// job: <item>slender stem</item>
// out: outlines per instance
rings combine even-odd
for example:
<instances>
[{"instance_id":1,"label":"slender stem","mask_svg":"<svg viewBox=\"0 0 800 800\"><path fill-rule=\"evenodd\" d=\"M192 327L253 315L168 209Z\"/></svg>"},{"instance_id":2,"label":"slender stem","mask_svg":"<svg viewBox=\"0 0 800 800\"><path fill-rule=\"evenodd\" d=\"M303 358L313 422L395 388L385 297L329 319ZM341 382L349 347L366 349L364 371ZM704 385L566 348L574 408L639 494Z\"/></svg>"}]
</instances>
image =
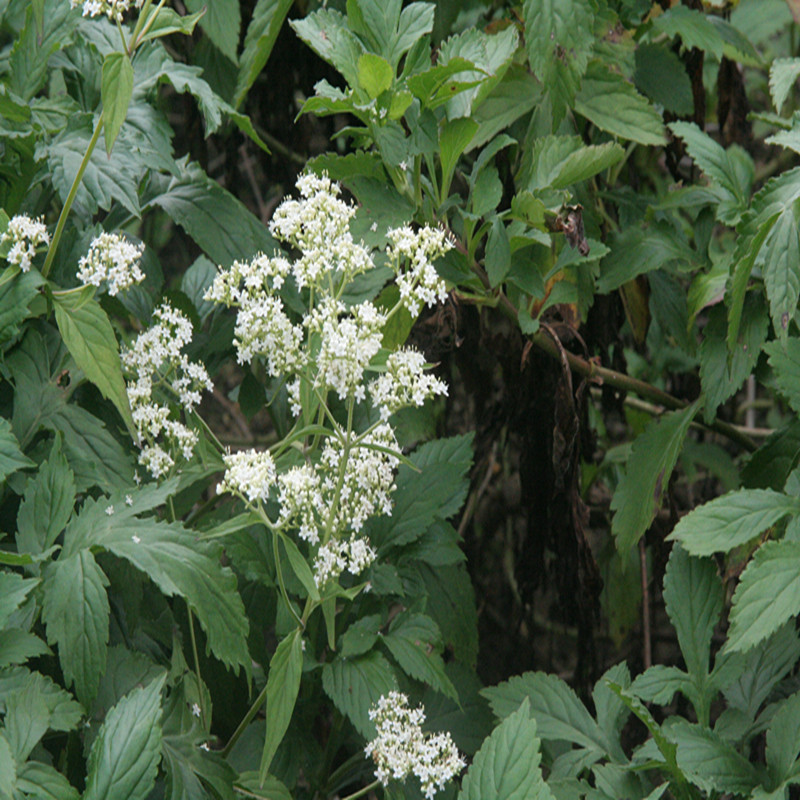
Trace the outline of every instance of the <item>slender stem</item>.
<instances>
[{"instance_id":1,"label":"slender stem","mask_svg":"<svg viewBox=\"0 0 800 800\"><path fill-rule=\"evenodd\" d=\"M198 684L199 703L201 714L201 720L204 730L208 730L206 719L205 699L202 689L202 681L194 624L194 615L191 606L187 605L190 636L196 675Z\"/></svg>"},{"instance_id":2,"label":"slender stem","mask_svg":"<svg viewBox=\"0 0 800 800\"><path fill-rule=\"evenodd\" d=\"M354 800L365 795L380 784L380 780L376 780L368 785L350 795L349 795L340 800Z\"/></svg>"},{"instance_id":3,"label":"slender stem","mask_svg":"<svg viewBox=\"0 0 800 800\"><path fill-rule=\"evenodd\" d=\"M641 579L642 603L643 637L643 661L645 670L649 668L652 664L651 628L649 586L645 543L643 537L639 542L639 548Z\"/></svg>"},{"instance_id":4,"label":"slender stem","mask_svg":"<svg viewBox=\"0 0 800 800\"><path fill-rule=\"evenodd\" d=\"M98 118L95 129L84 156L59 216L51 244L48 250L41 272L42 276L47 278L51 268L66 221L94 149L100 136L104 123L104 110Z\"/></svg>"},{"instance_id":5,"label":"slender stem","mask_svg":"<svg viewBox=\"0 0 800 800\"><path fill-rule=\"evenodd\" d=\"M117 18L116 21L117 28L121 39L122 45L122 49L126 52L128 52L127 44L122 26L119 18Z\"/></svg>"},{"instance_id":6,"label":"slender stem","mask_svg":"<svg viewBox=\"0 0 800 800\"><path fill-rule=\"evenodd\" d=\"M150 29L155 21L159 12L167 0L160 0L158 5L151 15L150 15L140 33L132 38L131 47L131 53L138 47L142 39ZM141 22L141 15L139 21L137 24L137 30Z\"/></svg>"},{"instance_id":7,"label":"slender stem","mask_svg":"<svg viewBox=\"0 0 800 800\"><path fill-rule=\"evenodd\" d=\"M267 685L265 685L237 727L220 754L223 759L227 757L230 753L235 744L252 721L265 701L267 693Z\"/></svg>"},{"instance_id":8,"label":"slender stem","mask_svg":"<svg viewBox=\"0 0 800 800\"><path fill-rule=\"evenodd\" d=\"M278 542L279 532L272 530L273 546L273 554L276 566L276 570L280 591L287 608L292 616L301 628L304 629L305 625L302 619L298 616L293 607L287 592L282 571Z\"/></svg>"}]
</instances>

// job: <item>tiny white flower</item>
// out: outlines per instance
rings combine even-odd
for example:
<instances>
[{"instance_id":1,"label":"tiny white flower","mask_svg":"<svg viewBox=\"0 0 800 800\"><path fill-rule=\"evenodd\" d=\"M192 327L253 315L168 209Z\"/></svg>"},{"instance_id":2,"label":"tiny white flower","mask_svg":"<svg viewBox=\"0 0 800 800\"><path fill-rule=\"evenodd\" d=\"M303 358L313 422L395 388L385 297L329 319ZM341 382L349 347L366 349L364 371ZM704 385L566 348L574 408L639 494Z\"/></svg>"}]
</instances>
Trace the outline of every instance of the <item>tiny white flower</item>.
<instances>
[{"instance_id":1,"label":"tiny white flower","mask_svg":"<svg viewBox=\"0 0 800 800\"><path fill-rule=\"evenodd\" d=\"M210 750L209 744L204 742L200 745L200 749L205 750L203 751L209 752Z\"/></svg>"},{"instance_id":2,"label":"tiny white flower","mask_svg":"<svg viewBox=\"0 0 800 800\"><path fill-rule=\"evenodd\" d=\"M406 171L407 169L407 162L404 160L399 163L400 170Z\"/></svg>"},{"instance_id":3,"label":"tiny white flower","mask_svg":"<svg viewBox=\"0 0 800 800\"><path fill-rule=\"evenodd\" d=\"M370 231L375 232L377 232L378 228L378 226L377 221L375 221L371 224L370 229Z\"/></svg>"},{"instance_id":4,"label":"tiny white flower","mask_svg":"<svg viewBox=\"0 0 800 800\"><path fill-rule=\"evenodd\" d=\"M198 703L193 703L191 707L191 711L192 715L199 718L201 715L201 711L200 707Z\"/></svg>"},{"instance_id":5,"label":"tiny white flower","mask_svg":"<svg viewBox=\"0 0 800 800\"><path fill-rule=\"evenodd\" d=\"M135 544L139 544L141 542L141 538L140 537L136 535L132 535L131 539Z\"/></svg>"},{"instance_id":6,"label":"tiny white flower","mask_svg":"<svg viewBox=\"0 0 800 800\"><path fill-rule=\"evenodd\" d=\"M109 295L114 296L136 284L140 283L146 278L139 265L139 261L144 251L144 245L135 246L119 234L103 232L91 242L88 253L79 260L77 278L86 285L100 286L105 280L108 286Z\"/></svg>"},{"instance_id":7,"label":"tiny white flower","mask_svg":"<svg viewBox=\"0 0 800 800\"><path fill-rule=\"evenodd\" d=\"M133 505L133 499L131 495L126 495L125 498L125 503L128 507Z\"/></svg>"},{"instance_id":8,"label":"tiny white flower","mask_svg":"<svg viewBox=\"0 0 800 800\"><path fill-rule=\"evenodd\" d=\"M104 14L112 21L120 21L125 13L134 5L137 9L142 7L144 0L71 0L71 8L82 7L82 16L87 17L96 17Z\"/></svg>"},{"instance_id":9,"label":"tiny white flower","mask_svg":"<svg viewBox=\"0 0 800 800\"><path fill-rule=\"evenodd\" d=\"M37 220L25 215L16 215L10 219L7 229L0 237L0 243L11 242L11 248L6 257L7 263L19 266L22 272L29 271L38 246L50 244L50 238L46 228L41 219Z\"/></svg>"},{"instance_id":10,"label":"tiny white flower","mask_svg":"<svg viewBox=\"0 0 800 800\"><path fill-rule=\"evenodd\" d=\"M247 450L222 456L227 469L222 481L218 487L218 492L229 492L243 495L251 503L258 501L264 502L268 500L270 488L276 481L276 469L274 461L270 453L266 451Z\"/></svg>"},{"instance_id":11,"label":"tiny white flower","mask_svg":"<svg viewBox=\"0 0 800 800\"><path fill-rule=\"evenodd\" d=\"M105 508L105 511L106 515L111 516L114 514L114 505L110 505Z\"/></svg>"}]
</instances>

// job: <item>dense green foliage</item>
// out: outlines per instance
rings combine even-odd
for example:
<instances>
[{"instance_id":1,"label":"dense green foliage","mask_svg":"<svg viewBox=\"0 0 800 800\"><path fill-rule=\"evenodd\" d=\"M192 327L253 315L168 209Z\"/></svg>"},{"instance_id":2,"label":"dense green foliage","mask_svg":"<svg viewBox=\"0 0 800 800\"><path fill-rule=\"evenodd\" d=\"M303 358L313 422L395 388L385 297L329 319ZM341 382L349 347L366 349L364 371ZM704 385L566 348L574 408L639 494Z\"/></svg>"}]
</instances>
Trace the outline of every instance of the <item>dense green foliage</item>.
<instances>
[{"instance_id":1,"label":"dense green foliage","mask_svg":"<svg viewBox=\"0 0 800 800\"><path fill-rule=\"evenodd\" d=\"M526 0L522 3L377 0L293 4L284 0L138 3L119 19L85 16L67 0L0 0L0 432L0 798L234 798L423 797L417 778L379 785L364 747L376 734L375 703L399 690L426 709L425 733L449 732L469 767L440 791L451 799L784 797L800 780L797 616L800 612L800 146L796 4L782 0ZM516 460L529 548L501 540L495 562L528 606L537 580L578 632L574 688L547 671L530 671L484 687L491 647L482 642L467 550L476 553L492 512L480 509L488 481ZM289 189L220 184L178 106L185 95L217 154L233 143L266 159L271 149L316 176L328 176L352 196L353 271L337 270L298 233L287 233L262 199ZM267 112L252 100L262 83L282 84L274 49L289 38L320 58L314 94L295 100L302 120L327 132L325 152L303 159L260 123ZM408 341L421 349L451 390L381 406L374 389ZM202 364L240 418L269 420L263 431L241 431L167 381ZM379 327L356 382L341 390L327 360L346 359L327 339L362 318ZM141 261L142 281L124 289L86 277L104 231ZM397 229L441 239L427 296L414 305ZM600 611L616 645L642 623L642 652L635 664L587 657ZM246 286L278 313L240 322L246 301L219 288L259 263L266 270ZM159 356L146 376L129 355L159 324L167 326L181 354ZM388 463L391 504L376 500L358 521L340 515ZM652 663L652 592L661 598L675 647L663 663ZM231 452L249 447L263 453L264 487L236 482ZM288 339L242 356L248 335L277 319ZM289 510L288 477L322 475L306 506ZM142 421L143 384L162 393L159 435ZM166 322L165 300L194 328L184 347L179 321ZM325 279L303 279L298 266L307 257ZM348 469L361 459L366 469L351 486ZM338 572L323 563L323 552L339 554Z\"/></svg>"}]
</instances>

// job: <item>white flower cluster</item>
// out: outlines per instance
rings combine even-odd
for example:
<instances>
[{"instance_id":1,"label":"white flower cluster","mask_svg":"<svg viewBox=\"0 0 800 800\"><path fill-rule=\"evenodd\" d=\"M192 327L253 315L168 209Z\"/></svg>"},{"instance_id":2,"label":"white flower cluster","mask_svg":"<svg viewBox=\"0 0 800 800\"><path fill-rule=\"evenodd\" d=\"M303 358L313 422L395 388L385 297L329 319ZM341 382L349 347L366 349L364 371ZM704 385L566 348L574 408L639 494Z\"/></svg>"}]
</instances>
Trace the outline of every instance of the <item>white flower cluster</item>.
<instances>
[{"instance_id":1,"label":"white flower cluster","mask_svg":"<svg viewBox=\"0 0 800 800\"><path fill-rule=\"evenodd\" d=\"M105 280L108 285L108 292L112 297L142 281L146 278L139 265L139 261L144 251L144 245L135 246L119 234L103 232L90 243L88 254L79 260L79 269L77 276L82 283L98 286Z\"/></svg>"},{"instance_id":2,"label":"white flower cluster","mask_svg":"<svg viewBox=\"0 0 800 800\"><path fill-rule=\"evenodd\" d=\"M447 295L445 282L438 276L432 262L446 253L453 246L443 230L425 227L416 232L408 226L387 231L387 237L391 243L387 249L389 263L396 272L398 286L402 302L414 318L419 315L422 305L431 306L444 301ZM405 261L406 269L402 268Z\"/></svg>"},{"instance_id":3,"label":"white flower cluster","mask_svg":"<svg viewBox=\"0 0 800 800\"><path fill-rule=\"evenodd\" d=\"M319 548L313 567L315 583L320 589L330 580L337 579L345 569L356 577L374 561L376 554L365 538L353 535L348 541L332 539L326 544Z\"/></svg>"},{"instance_id":4,"label":"white flower cluster","mask_svg":"<svg viewBox=\"0 0 800 800\"><path fill-rule=\"evenodd\" d=\"M420 728L425 719L423 708L410 709L407 695L394 691L379 699L378 703L369 712L369 717L376 723L377 737L368 744L365 750L367 757L371 756L376 764L375 775L385 787L391 779L403 781L412 773L419 778L424 796L429 800L464 768L465 764L448 733L424 734Z\"/></svg>"},{"instance_id":5,"label":"white flower cluster","mask_svg":"<svg viewBox=\"0 0 800 800\"><path fill-rule=\"evenodd\" d=\"M133 376L126 386L141 450L139 461L156 479L165 474L175 465L174 453L179 453L187 460L191 459L198 439L195 432L173 417L169 405L154 400L154 394L159 389L167 385L178 398L185 411L191 413L200 402L201 392L213 388L204 366L190 361L181 351L192 339L192 325L185 316L166 303L154 311L153 315L157 322L137 337L131 348L122 353L122 364Z\"/></svg>"},{"instance_id":6,"label":"white flower cluster","mask_svg":"<svg viewBox=\"0 0 800 800\"><path fill-rule=\"evenodd\" d=\"M0 237L0 244L11 242L11 249L6 257L7 263L19 266L22 272L29 271L38 246L50 244L50 238L45 225L41 220L36 220L26 215L17 215L10 219L7 229Z\"/></svg>"},{"instance_id":7,"label":"white flower cluster","mask_svg":"<svg viewBox=\"0 0 800 800\"><path fill-rule=\"evenodd\" d=\"M72 8L82 7L82 16L87 17L95 17L105 14L109 20L116 22L121 20L124 14L133 6L138 9L142 7L144 0L70 0Z\"/></svg>"},{"instance_id":8,"label":"white flower cluster","mask_svg":"<svg viewBox=\"0 0 800 800\"><path fill-rule=\"evenodd\" d=\"M278 519L279 524L284 526L297 525L299 537L313 545L319 544L318 520L324 519L325 503L321 493L319 476L311 466L305 465L298 467L294 467L281 474L278 478L280 511Z\"/></svg>"},{"instance_id":9,"label":"white flower cluster","mask_svg":"<svg viewBox=\"0 0 800 800\"><path fill-rule=\"evenodd\" d=\"M218 491L242 494L251 503L258 501L267 502L270 489L276 480L276 467L271 454L267 451L258 451L250 450L224 455L223 460L226 466L226 470L223 480L219 486Z\"/></svg>"},{"instance_id":10,"label":"white flower cluster","mask_svg":"<svg viewBox=\"0 0 800 800\"><path fill-rule=\"evenodd\" d=\"M387 360L386 372L370 383L369 389L373 404L380 409L381 419L385 421L396 411L402 408L412 406L422 406L426 399L439 395L445 396L449 393L446 383L425 371L425 362L422 354L411 348L404 348L390 355Z\"/></svg>"}]
</instances>

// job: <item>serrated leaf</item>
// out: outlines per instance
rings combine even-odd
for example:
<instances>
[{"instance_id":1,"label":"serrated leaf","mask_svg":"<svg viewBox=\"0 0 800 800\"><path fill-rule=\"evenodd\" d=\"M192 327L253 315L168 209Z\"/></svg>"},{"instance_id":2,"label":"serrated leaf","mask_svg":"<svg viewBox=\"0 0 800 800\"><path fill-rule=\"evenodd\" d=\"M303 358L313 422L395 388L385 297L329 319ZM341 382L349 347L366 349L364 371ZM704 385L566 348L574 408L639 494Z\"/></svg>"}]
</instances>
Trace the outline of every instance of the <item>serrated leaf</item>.
<instances>
[{"instance_id":1,"label":"serrated leaf","mask_svg":"<svg viewBox=\"0 0 800 800\"><path fill-rule=\"evenodd\" d=\"M245 789L248 793L246 796L254 798L257 800L292 800L292 795L284 784L272 775L267 775L265 780L261 779L257 771L247 771L240 773L236 780L236 786Z\"/></svg>"},{"instance_id":2,"label":"serrated leaf","mask_svg":"<svg viewBox=\"0 0 800 800\"><path fill-rule=\"evenodd\" d=\"M6 572L0 572L0 630L4 627L10 616L24 601L27 596L40 581L36 578L24 578L16 573Z\"/></svg>"},{"instance_id":3,"label":"serrated leaf","mask_svg":"<svg viewBox=\"0 0 800 800\"><path fill-rule=\"evenodd\" d=\"M321 8L299 20L292 20L290 24L296 34L324 60L336 68L345 78L350 87L356 87L358 83L357 65L359 57L365 52L365 48L348 26L345 16L336 10Z\"/></svg>"},{"instance_id":4,"label":"serrated leaf","mask_svg":"<svg viewBox=\"0 0 800 800\"><path fill-rule=\"evenodd\" d=\"M747 488L770 488L779 492L784 486L788 476L800 460L800 420L794 419L784 427L773 432L752 456L742 471L742 481Z\"/></svg>"},{"instance_id":5,"label":"serrated leaf","mask_svg":"<svg viewBox=\"0 0 800 800\"><path fill-rule=\"evenodd\" d=\"M377 641L382 622L380 615L371 615L359 619L349 625L347 629L341 636L341 642L340 653L343 658L350 658L362 655L370 650Z\"/></svg>"},{"instance_id":6,"label":"serrated leaf","mask_svg":"<svg viewBox=\"0 0 800 800\"><path fill-rule=\"evenodd\" d=\"M105 312L95 300L87 298L82 302L76 302L73 296L53 293L53 301L56 320L65 344L79 367L106 398L112 401L133 437L136 431L129 404L115 333Z\"/></svg>"},{"instance_id":7,"label":"serrated leaf","mask_svg":"<svg viewBox=\"0 0 800 800\"><path fill-rule=\"evenodd\" d=\"M180 33L188 36L192 34L197 23L204 14L206 9L194 13L181 16L169 7L161 7L154 21L145 34L141 38L142 42L166 36L175 33Z\"/></svg>"},{"instance_id":8,"label":"serrated leaf","mask_svg":"<svg viewBox=\"0 0 800 800\"><path fill-rule=\"evenodd\" d=\"M46 643L33 633L16 628L8 628L0 631L0 668L4 668L10 665L22 664L35 657L47 654L52 654Z\"/></svg>"},{"instance_id":9,"label":"serrated leaf","mask_svg":"<svg viewBox=\"0 0 800 800\"><path fill-rule=\"evenodd\" d=\"M752 540L787 515L800 513L800 499L767 489L746 489L729 493L696 508L680 520L668 538L680 542L689 553L699 556L706 556L718 552L727 552Z\"/></svg>"},{"instance_id":10,"label":"serrated leaf","mask_svg":"<svg viewBox=\"0 0 800 800\"><path fill-rule=\"evenodd\" d=\"M8 341L17 335L19 323L31 315L29 305L39 294L38 289L44 281L38 270L32 270L26 273L19 273L10 280L5 280L0 283L0 343Z\"/></svg>"},{"instance_id":11,"label":"serrated leaf","mask_svg":"<svg viewBox=\"0 0 800 800\"><path fill-rule=\"evenodd\" d=\"M760 547L742 574L733 598L726 651L747 651L774 632L786 621L800 612L800 543L789 541L770 541Z\"/></svg>"},{"instance_id":12,"label":"serrated leaf","mask_svg":"<svg viewBox=\"0 0 800 800\"><path fill-rule=\"evenodd\" d=\"M800 727L796 724L800 711L800 691L782 701L779 709L771 721L766 736L766 760L771 780L776 785L791 776L792 770L800 750Z\"/></svg>"},{"instance_id":13,"label":"serrated leaf","mask_svg":"<svg viewBox=\"0 0 800 800\"><path fill-rule=\"evenodd\" d=\"M700 683L708 675L711 643L714 630L719 620L723 605L723 588L713 560L696 558L690 555L681 546L674 546L665 572L663 594L667 613L676 631L679 643L689 674Z\"/></svg>"},{"instance_id":14,"label":"serrated leaf","mask_svg":"<svg viewBox=\"0 0 800 800\"><path fill-rule=\"evenodd\" d=\"M4 711L4 704L14 693L23 691L30 686L32 695L46 704L49 714L49 726L52 730L65 731L73 730L84 715L84 710L67 691L57 685L49 678L39 673L30 671L23 667L17 667L0 672L0 711Z\"/></svg>"},{"instance_id":15,"label":"serrated leaf","mask_svg":"<svg viewBox=\"0 0 800 800\"><path fill-rule=\"evenodd\" d=\"M628 691L645 702L651 702L661 705L670 705L676 692L680 692L686 696L692 685L691 679L687 673L676 667L658 664L650 667L633 681Z\"/></svg>"},{"instance_id":16,"label":"serrated leaf","mask_svg":"<svg viewBox=\"0 0 800 800\"><path fill-rule=\"evenodd\" d=\"M537 728L535 720L530 718L530 707L527 698L516 711L503 720L486 740L476 755L464 778L457 800L483 800L490 797L497 800L553 800L553 795L544 780L540 766L541 759L540 742L536 736Z\"/></svg>"},{"instance_id":17,"label":"serrated leaf","mask_svg":"<svg viewBox=\"0 0 800 800\"><path fill-rule=\"evenodd\" d=\"M653 420L634 442L624 475L618 485L611 502L611 509L615 512L612 522L612 533L615 538L618 551L623 554L636 545L651 523L660 506L689 427L699 407L699 401L681 410L670 412L659 419Z\"/></svg>"},{"instance_id":18,"label":"serrated leaf","mask_svg":"<svg viewBox=\"0 0 800 800\"><path fill-rule=\"evenodd\" d=\"M679 36L686 49L697 48L711 53L719 60L723 56L724 42L723 38L703 12L680 5L669 9L653 20L653 30L658 33L663 33L670 37Z\"/></svg>"},{"instance_id":19,"label":"serrated leaf","mask_svg":"<svg viewBox=\"0 0 800 800\"><path fill-rule=\"evenodd\" d=\"M634 81L637 89L654 102L661 105L667 110L676 114L687 115L692 113L694 106L691 84L685 66L675 52L660 44L640 44L635 51L635 68Z\"/></svg>"},{"instance_id":20,"label":"serrated leaf","mask_svg":"<svg viewBox=\"0 0 800 800\"><path fill-rule=\"evenodd\" d=\"M46 625L48 640L57 644L59 649L59 659L67 683L75 686L76 694L84 705L89 705L96 694L106 661L106 647L109 631L109 605L106 591L109 581L89 550L84 549L49 564L44 571L42 617Z\"/></svg>"},{"instance_id":21,"label":"serrated leaf","mask_svg":"<svg viewBox=\"0 0 800 800\"><path fill-rule=\"evenodd\" d=\"M387 60L372 53L365 53L358 59L358 76L359 86L365 91L370 100L374 99L391 87L394 76L394 71Z\"/></svg>"},{"instance_id":22,"label":"serrated leaf","mask_svg":"<svg viewBox=\"0 0 800 800\"><path fill-rule=\"evenodd\" d=\"M247 31L241 56L234 101L234 106L238 107L258 75L267 63L284 20L292 4L292 0L257 0Z\"/></svg>"},{"instance_id":23,"label":"serrated leaf","mask_svg":"<svg viewBox=\"0 0 800 800\"><path fill-rule=\"evenodd\" d=\"M35 463L25 456L20 449L18 441L11 429L11 424L6 418L0 418L0 480L4 481L7 476L20 469L35 467Z\"/></svg>"},{"instance_id":24,"label":"serrated leaf","mask_svg":"<svg viewBox=\"0 0 800 800\"><path fill-rule=\"evenodd\" d=\"M110 154L121 127L125 120L132 95L134 78L132 65L128 53L114 52L105 57L102 73L101 95L103 106L104 133L106 152Z\"/></svg>"},{"instance_id":25,"label":"serrated leaf","mask_svg":"<svg viewBox=\"0 0 800 800\"><path fill-rule=\"evenodd\" d=\"M206 0L187 0L186 5L191 12L199 13L205 11L199 19L200 26L216 47L229 59L235 64L237 60L237 53L241 23L241 13L239 0L215 0L210 3Z\"/></svg>"},{"instance_id":26,"label":"serrated leaf","mask_svg":"<svg viewBox=\"0 0 800 800\"><path fill-rule=\"evenodd\" d=\"M31 800L79 800L80 794L69 782L67 778L50 765L36 761L29 761L20 766L17 778L17 788L26 794L24 795ZM0 763L0 772L3 767Z\"/></svg>"},{"instance_id":27,"label":"serrated leaf","mask_svg":"<svg viewBox=\"0 0 800 800\"><path fill-rule=\"evenodd\" d=\"M260 779L265 780L276 751L289 726L299 690L303 664L302 630L296 629L281 641L270 661L267 685L267 704L266 711L267 731L264 743L259 771Z\"/></svg>"},{"instance_id":28,"label":"serrated leaf","mask_svg":"<svg viewBox=\"0 0 800 800\"><path fill-rule=\"evenodd\" d=\"M624 139L647 145L666 145L662 118L653 106L629 83L619 74L611 71L604 63L598 61L590 63L575 100L575 110L599 128Z\"/></svg>"},{"instance_id":29,"label":"serrated leaf","mask_svg":"<svg viewBox=\"0 0 800 800\"><path fill-rule=\"evenodd\" d=\"M531 704L531 715L536 721L539 734L544 740L570 742L601 754L608 753L604 734L572 689L556 676L540 672L526 672L496 686L484 689L481 694L488 699L495 715L502 719L515 712L527 697Z\"/></svg>"},{"instance_id":30,"label":"serrated leaf","mask_svg":"<svg viewBox=\"0 0 800 800\"><path fill-rule=\"evenodd\" d=\"M780 114L786 99L800 74L800 58L776 58L770 66L769 77L769 84L770 94L776 111Z\"/></svg>"},{"instance_id":31,"label":"serrated leaf","mask_svg":"<svg viewBox=\"0 0 800 800\"><path fill-rule=\"evenodd\" d=\"M441 635L435 622L428 616L421 614L400 614L393 622L387 634L381 640L406 674L430 686L453 700L458 701L458 694L446 674L441 654Z\"/></svg>"},{"instance_id":32,"label":"serrated leaf","mask_svg":"<svg viewBox=\"0 0 800 800\"><path fill-rule=\"evenodd\" d=\"M6 711L4 721L5 735L17 764L23 764L47 731L50 713L46 700L36 694L36 684L29 681L22 689L11 694L6 700Z\"/></svg>"},{"instance_id":33,"label":"serrated leaf","mask_svg":"<svg viewBox=\"0 0 800 800\"><path fill-rule=\"evenodd\" d=\"M161 757L160 751L162 738L161 721L161 692L165 679L163 675L145 687L135 689L123 698L107 715L90 752L86 790L83 796L83 800L115 800L123 797L127 800L145 800L153 787Z\"/></svg>"},{"instance_id":34,"label":"serrated leaf","mask_svg":"<svg viewBox=\"0 0 800 800\"><path fill-rule=\"evenodd\" d=\"M349 718L360 735L369 740L375 737L375 726L368 716L368 709L377 703L380 697L397 688L396 678L388 661L380 654L374 651L357 658L345 658L338 656L332 661L324 665L322 672L322 681L325 692L339 710Z\"/></svg>"},{"instance_id":35,"label":"serrated leaf","mask_svg":"<svg viewBox=\"0 0 800 800\"><path fill-rule=\"evenodd\" d=\"M0 733L0 797L13 798L13 793L16 782L16 764L7 739L1 730Z\"/></svg>"},{"instance_id":36,"label":"serrated leaf","mask_svg":"<svg viewBox=\"0 0 800 800\"><path fill-rule=\"evenodd\" d=\"M792 408L796 411L800 410L800 339L790 338L783 343L776 341L769 342L763 349L769 356L769 363L774 371L775 381L780 391L785 397Z\"/></svg>"}]
</instances>

